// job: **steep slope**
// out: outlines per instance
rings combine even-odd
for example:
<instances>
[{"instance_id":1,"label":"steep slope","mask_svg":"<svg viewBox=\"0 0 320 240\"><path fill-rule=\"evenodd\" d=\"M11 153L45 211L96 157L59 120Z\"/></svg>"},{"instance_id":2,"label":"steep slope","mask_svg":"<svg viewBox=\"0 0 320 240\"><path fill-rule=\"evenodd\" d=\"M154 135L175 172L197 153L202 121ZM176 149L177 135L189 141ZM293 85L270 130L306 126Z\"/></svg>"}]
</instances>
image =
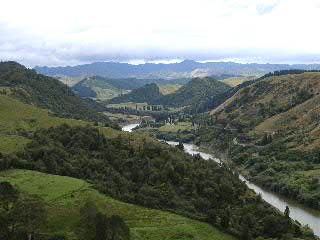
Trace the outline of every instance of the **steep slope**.
<instances>
[{"instance_id":1,"label":"steep slope","mask_svg":"<svg viewBox=\"0 0 320 240\"><path fill-rule=\"evenodd\" d=\"M216 240L234 240L235 238L221 232L208 224L193 220L170 213L162 211L145 208L135 205L124 203L102 194L96 190L88 183L82 180L63 176L51 175L33 171L23 170L11 170L9 171L0 172L0 181L8 181L20 190L41 197L48 205L48 231L51 236L65 236L69 239L74 239L79 217L80 207L84 205L87 199L93 199L99 207L101 211L109 216L114 215L118 215L124 219L129 226L130 230L130 239L135 240L187 239Z\"/></svg>"},{"instance_id":2,"label":"steep slope","mask_svg":"<svg viewBox=\"0 0 320 240\"><path fill-rule=\"evenodd\" d=\"M220 106L211 111L211 124L203 134L207 136L207 132L215 131L216 135L211 133L211 139L216 139L219 134L225 145L223 150L228 151L230 157L251 179L264 187L296 200L312 208L320 210L320 154L320 127L319 123L320 111L320 72L306 72L304 73L265 77L241 89ZM214 140L210 144L214 145Z\"/></svg>"},{"instance_id":3,"label":"steep slope","mask_svg":"<svg viewBox=\"0 0 320 240\"><path fill-rule=\"evenodd\" d=\"M234 127L254 128L265 120L271 117L288 111L297 107L308 100L317 101L320 90L320 73L303 73L301 74L292 74L280 76L267 77L248 86L241 89L223 104L211 111L211 114L216 115L219 121L228 121L228 124ZM290 120L289 112L283 115L288 117L287 121ZM277 128L269 129L272 130L276 130Z\"/></svg>"},{"instance_id":4,"label":"steep slope","mask_svg":"<svg viewBox=\"0 0 320 240\"><path fill-rule=\"evenodd\" d=\"M160 92L159 87L154 83L150 83L152 84L147 84L144 86L138 89L136 89L129 93L112 99L107 102L113 104L117 103L132 102L141 103L145 102L150 103L155 99L159 99L162 95Z\"/></svg>"},{"instance_id":5,"label":"steep slope","mask_svg":"<svg viewBox=\"0 0 320 240\"><path fill-rule=\"evenodd\" d=\"M37 106L41 108L47 109L60 116L99 122L110 123L107 117L97 112L105 110L102 106L95 102L90 100L81 99L80 97L73 93L71 89L57 80L53 78L38 74L34 71L30 70L19 64L14 62L0 62L0 87L5 88L2 92L18 99L23 102Z\"/></svg>"},{"instance_id":6,"label":"steep slope","mask_svg":"<svg viewBox=\"0 0 320 240\"><path fill-rule=\"evenodd\" d=\"M57 117L52 115L48 110L42 109L37 108L34 106L19 102L19 101L8 96L0 94L0 155L15 152L23 149L29 141L28 137L36 130L42 128L47 128L57 126L61 124L66 123L72 125L85 125L90 123L82 121L71 119Z\"/></svg>"},{"instance_id":7,"label":"steep slope","mask_svg":"<svg viewBox=\"0 0 320 240\"><path fill-rule=\"evenodd\" d=\"M164 96L159 99L155 100L154 102L159 104L177 107L190 106L194 107L199 106L206 102L210 99L215 97L222 93L226 91L231 88L227 85L221 82L211 78L197 78L193 79L174 93Z\"/></svg>"}]
</instances>

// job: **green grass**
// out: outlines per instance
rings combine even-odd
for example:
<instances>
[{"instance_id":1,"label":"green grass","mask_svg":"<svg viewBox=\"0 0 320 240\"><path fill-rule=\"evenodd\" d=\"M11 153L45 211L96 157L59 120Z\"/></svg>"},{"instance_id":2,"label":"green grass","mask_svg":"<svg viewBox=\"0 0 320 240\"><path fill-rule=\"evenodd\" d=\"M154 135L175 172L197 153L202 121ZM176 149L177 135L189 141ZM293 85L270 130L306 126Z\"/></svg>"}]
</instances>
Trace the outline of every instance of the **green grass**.
<instances>
[{"instance_id":1,"label":"green grass","mask_svg":"<svg viewBox=\"0 0 320 240\"><path fill-rule=\"evenodd\" d=\"M160 92L164 95L166 95L174 93L184 85L174 84L167 84L165 85L158 85L159 87Z\"/></svg>"},{"instance_id":2,"label":"green grass","mask_svg":"<svg viewBox=\"0 0 320 240\"><path fill-rule=\"evenodd\" d=\"M241 84L241 83L252 80L258 77L254 76L241 76L239 77L233 77L227 78L223 80L220 80L223 82L228 85L232 87L234 87Z\"/></svg>"},{"instance_id":3,"label":"green grass","mask_svg":"<svg viewBox=\"0 0 320 240\"><path fill-rule=\"evenodd\" d=\"M23 150L23 148L29 141L29 140L23 137L19 136L1 135L0 133L0 153L4 153L7 154L15 152L21 150Z\"/></svg>"},{"instance_id":4,"label":"green grass","mask_svg":"<svg viewBox=\"0 0 320 240\"><path fill-rule=\"evenodd\" d=\"M67 119L51 116L50 115L48 110L36 108L34 106L22 103L8 96L0 95L0 133L13 133L19 129L23 129L27 131L34 130L37 128L46 128L59 125L63 123L67 123L73 125L85 125L87 122L77 120Z\"/></svg>"},{"instance_id":5,"label":"green grass","mask_svg":"<svg viewBox=\"0 0 320 240\"><path fill-rule=\"evenodd\" d=\"M37 108L31 105L25 104L18 101L8 96L0 94L0 153L10 153L24 149L22 148L29 140L19 135L19 132L22 131L32 132L40 128L45 128L54 127L66 123L70 125L92 125L92 123L87 122L78 120L62 118L52 116L48 110ZM109 128L98 127L107 137L112 137L117 135L119 132Z\"/></svg>"},{"instance_id":6,"label":"green grass","mask_svg":"<svg viewBox=\"0 0 320 240\"><path fill-rule=\"evenodd\" d=\"M166 132L178 132L179 130L182 131L187 130L191 130L192 128L191 122L178 122L177 124L171 125L165 125L159 128L159 131Z\"/></svg>"},{"instance_id":7,"label":"green grass","mask_svg":"<svg viewBox=\"0 0 320 240\"><path fill-rule=\"evenodd\" d=\"M136 240L144 239L161 240L165 239L172 240L177 239L186 240L190 239L197 240L233 240L234 238L221 232L208 224L189 219L181 216L166 212L157 210L149 209L134 205L121 202L99 193L90 186L90 184L82 180L62 176L50 175L33 171L23 170L10 170L8 171L0 172L0 181L9 181L21 191L37 195L44 199L48 206L49 219L48 228L50 234L63 234L72 239L74 238L73 230L76 226L79 215L79 207L88 199L93 199L96 203L99 209L109 215L119 215L126 221L130 228L131 239Z\"/></svg>"}]
</instances>

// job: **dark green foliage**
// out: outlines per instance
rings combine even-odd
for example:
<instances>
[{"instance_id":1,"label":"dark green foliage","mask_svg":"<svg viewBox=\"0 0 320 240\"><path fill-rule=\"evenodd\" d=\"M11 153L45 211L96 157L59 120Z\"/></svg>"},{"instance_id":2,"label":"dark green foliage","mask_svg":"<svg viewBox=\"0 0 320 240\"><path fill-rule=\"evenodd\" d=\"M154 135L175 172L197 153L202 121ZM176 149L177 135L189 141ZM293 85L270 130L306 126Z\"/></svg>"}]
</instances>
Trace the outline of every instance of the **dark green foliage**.
<instances>
[{"instance_id":1,"label":"dark green foliage","mask_svg":"<svg viewBox=\"0 0 320 240\"><path fill-rule=\"evenodd\" d=\"M128 227L122 218L118 216L114 216L108 217L99 211L93 201L88 200L85 205L81 207L80 212L80 220L79 225L76 231L76 235L78 236L78 239L89 240L130 240L130 234Z\"/></svg>"},{"instance_id":2,"label":"dark green foliage","mask_svg":"<svg viewBox=\"0 0 320 240\"><path fill-rule=\"evenodd\" d=\"M290 214L290 210L288 206L286 206L286 208L284 212L285 217L289 218Z\"/></svg>"},{"instance_id":3,"label":"dark green foliage","mask_svg":"<svg viewBox=\"0 0 320 240\"><path fill-rule=\"evenodd\" d=\"M12 187L10 183L2 182L0 185L1 189L0 196L0 239L4 240L21 239L26 239L30 240L35 238L35 236L39 236L39 234L43 233L46 228L47 213L46 208L43 201L37 197L25 194L19 194L17 190Z\"/></svg>"},{"instance_id":4,"label":"dark green foliage","mask_svg":"<svg viewBox=\"0 0 320 240\"><path fill-rule=\"evenodd\" d=\"M181 150L184 150L184 146L182 142L180 141L178 145L176 147Z\"/></svg>"},{"instance_id":5,"label":"dark green foliage","mask_svg":"<svg viewBox=\"0 0 320 240\"><path fill-rule=\"evenodd\" d=\"M0 86L9 87L11 88L11 94L16 98L26 103L38 106L38 107L47 109L59 116L85 120L103 122L113 125L107 117L97 112L105 110L103 106L91 100L82 99L78 96L67 86L53 78L38 74L33 70L28 69L14 62L0 62Z\"/></svg>"},{"instance_id":6,"label":"dark green foliage","mask_svg":"<svg viewBox=\"0 0 320 240\"><path fill-rule=\"evenodd\" d=\"M244 214L251 213L255 218L254 225L250 234L254 237L261 236L268 237L272 236L265 229L270 225L278 223L287 219L257 197L246 187L245 183L239 181L237 174L233 173L228 167L219 165L213 161L206 161L197 156L193 157L176 148L147 139L138 144L129 137L121 136L111 139L106 139L97 129L88 127L72 127L65 125L58 127L39 131L35 133L31 143L26 148L24 152L19 154L16 158L12 157L7 166L35 169L51 173L71 176L89 180L100 190L120 200L158 209L167 210L200 220L206 220L229 231L236 235L242 235L244 230L240 223ZM279 238L286 233L291 233L295 236L299 236L292 224L283 226L279 230L275 229L271 234ZM264 221L264 216L273 216L276 221Z\"/></svg>"},{"instance_id":7,"label":"dark green foliage","mask_svg":"<svg viewBox=\"0 0 320 240\"><path fill-rule=\"evenodd\" d=\"M95 98L97 95L95 91L94 91L89 87L83 84L82 85L82 81L76 84L77 85L72 86L72 90L76 92L80 97L87 98Z\"/></svg>"},{"instance_id":8,"label":"dark green foliage","mask_svg":"<svg viewBox=\"0 0 320 240\"><path fill-rule=\"evenodd\" d=\"M144 86L140 88L136 89L129 93L112 99L107 102L110 103L119 103L130 102L143 103L145 102L150 103L155 99L157 99L163 95L159 92L159 87L154 83L150 83L152 84L147 84Z\"/></svg>"}]
</instances>

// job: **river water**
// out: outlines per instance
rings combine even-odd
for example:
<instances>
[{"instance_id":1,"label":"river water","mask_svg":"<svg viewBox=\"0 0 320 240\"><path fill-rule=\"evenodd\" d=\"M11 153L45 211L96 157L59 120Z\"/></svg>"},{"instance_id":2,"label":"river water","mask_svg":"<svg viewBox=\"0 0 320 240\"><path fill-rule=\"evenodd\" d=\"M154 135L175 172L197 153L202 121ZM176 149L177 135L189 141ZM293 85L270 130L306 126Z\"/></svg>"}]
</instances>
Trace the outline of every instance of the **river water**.
<instances>
[{"instance_id":1,"label":"river water","mask_svg":"<svg viewBox=\"0 0 320 240\"><path fill-rule=\"evenodd\" d=\"M290 209L290 217L295 220L299 221L302 225L308 225L314 232L318 236L320 236L320 211L318 211L304 207L304 206L293 201L285 198L272 192L267 191L263 189L251 182L246 179L240 175L239 178L246 183L247 186L258 194L261 194L261 196L264 200L278 209L283 212L287 205ZM203 159L207 160L211 159L219 163L222 161L215 157L210 154L200 151L196 145L192 144L188 144L184 143L184 151L192 155L196 154L200 154ZM132 129L138 126L140 124L131 124L123 127L122 129L123 131L132 132ZM171 145L178 145L178 142L170 141L164 141Z\"/></svg>"}]
</instances>

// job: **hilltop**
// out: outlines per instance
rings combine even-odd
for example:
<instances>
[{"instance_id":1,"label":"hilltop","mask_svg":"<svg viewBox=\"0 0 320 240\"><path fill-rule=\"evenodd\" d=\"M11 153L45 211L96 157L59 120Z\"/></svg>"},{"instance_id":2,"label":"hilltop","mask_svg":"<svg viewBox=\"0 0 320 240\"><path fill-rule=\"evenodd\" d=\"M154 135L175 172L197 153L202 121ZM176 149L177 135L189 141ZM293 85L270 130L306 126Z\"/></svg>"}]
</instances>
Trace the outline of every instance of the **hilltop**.
<instances>
[{"instance_id":1,"label":"hilltop","mask_svg":"<svg viewBox=\"0 0 320 240\"><path fill-rule=\"evenodd\" d=\"M310 137L312 137L312 128L317 127L317 119L316 117L318 109L320 88L320 73L311 73L308 72L300 74L292 74L281 76L275 76L267 77L241 89L223 104L212 110L211 114L216 116L219 121L228 121L229 126L236 127L246 128L258 131L263 130L267 131L292 130L298 127L302 128L308 125L309 129Z\"/></svg>"},{"instance_id":2,"label":"hilltop","mask_svg":"<svg viewBox=\"0 0 320 240\"><path fill-rule=\"evenodd\" d=\"M59 81L53 78L38 74L33 70L28 69L18 63L12 62L0 62L0 86L1 94L10 96L15 98L22 102L36 106L40 108L47 109L59 116L84 120L102 122L106 124L111 124L108 118L99 113L99 111L103 111L104 107L96 102L87 99L83 99L74 93L70 88Z\"/></svg>"}]
</instances>

